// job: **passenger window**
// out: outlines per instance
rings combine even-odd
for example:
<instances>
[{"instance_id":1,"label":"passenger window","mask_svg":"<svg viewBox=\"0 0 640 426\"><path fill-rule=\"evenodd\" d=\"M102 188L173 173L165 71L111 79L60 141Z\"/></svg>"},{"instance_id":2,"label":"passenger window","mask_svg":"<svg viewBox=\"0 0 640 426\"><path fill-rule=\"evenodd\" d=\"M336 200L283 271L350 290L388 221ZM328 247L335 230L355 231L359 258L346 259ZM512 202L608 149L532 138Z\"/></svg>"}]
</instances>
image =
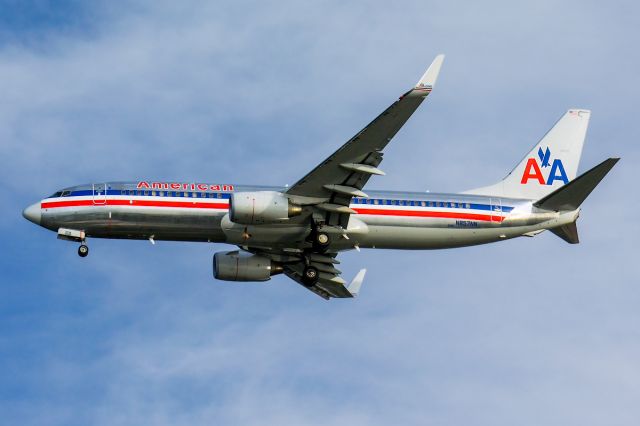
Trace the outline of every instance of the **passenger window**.
<instances>
[{"instance_id":1,"label":"passenger window","mask_svg":"<svg viewBox=\"0 0 640 426\"><path fill-rule=\"evenodd\" d=\"M424 201L422 201L421 205L422 207L426 207L426 202Z\"/></svg>"}]
</instances>

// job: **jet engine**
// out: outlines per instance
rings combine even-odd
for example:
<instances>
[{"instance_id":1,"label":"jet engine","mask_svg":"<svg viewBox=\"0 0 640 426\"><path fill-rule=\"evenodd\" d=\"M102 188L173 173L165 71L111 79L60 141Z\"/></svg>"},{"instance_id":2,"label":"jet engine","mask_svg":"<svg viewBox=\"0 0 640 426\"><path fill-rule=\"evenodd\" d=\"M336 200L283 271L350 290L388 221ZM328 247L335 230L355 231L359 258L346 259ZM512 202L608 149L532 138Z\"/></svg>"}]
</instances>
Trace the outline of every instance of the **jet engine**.
<instances>
[{"instance_id":1,"label":"jet engine","mask_svg":"<svg viewBox=\"0 0 640 426\"><path fill-rule=\"evenodd\" d=\"M300 206L294 204L282 193L275 191L259 191L255 192L242 192L232 193L230 200L229 217L232 222L247 225L275 223L285 221L290 218L301 214L302 210Z\"/></svg>"},{"instance_id":2,"label":"jet engine","mask_svg":"<svg viewBox=\"0 0 640 426\"><path fill-rule=\"evenodd\" d=\"M228 281L269 281L271 276L283 272L282 266L263 256L246 253L241 253L238 251L231 251L229 252L219 252L214 254L213 261L213 274L216 279Z\"/></svg>"}]
</instances>

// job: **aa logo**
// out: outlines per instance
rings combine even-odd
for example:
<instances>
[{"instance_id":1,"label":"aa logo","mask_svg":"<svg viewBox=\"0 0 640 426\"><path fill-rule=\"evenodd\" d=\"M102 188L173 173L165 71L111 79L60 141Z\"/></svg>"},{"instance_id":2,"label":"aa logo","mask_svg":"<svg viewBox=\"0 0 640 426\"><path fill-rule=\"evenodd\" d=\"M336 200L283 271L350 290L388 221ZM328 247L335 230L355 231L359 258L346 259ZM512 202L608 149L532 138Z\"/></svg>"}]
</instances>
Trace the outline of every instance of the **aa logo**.
<instances>
[{"instance_id":1,"label":"aa logo","mask_svg":"<svg viewBox=\"0 0 640 426\"><path fill-rule=\"evenodd\" d=\"M537 181L540 185L552 185L555 180L559 180L566 184L569 182L561 159L554 159L552 164L550 164L551 152L547 146L544 152L541 146L538 150L538 159L530 158L527 161L524 172L522 177L521 184L527 184L530 179ZM550 168L549 173L546 180L542 172L542 168Z\"/></svg>"}]
</instances>

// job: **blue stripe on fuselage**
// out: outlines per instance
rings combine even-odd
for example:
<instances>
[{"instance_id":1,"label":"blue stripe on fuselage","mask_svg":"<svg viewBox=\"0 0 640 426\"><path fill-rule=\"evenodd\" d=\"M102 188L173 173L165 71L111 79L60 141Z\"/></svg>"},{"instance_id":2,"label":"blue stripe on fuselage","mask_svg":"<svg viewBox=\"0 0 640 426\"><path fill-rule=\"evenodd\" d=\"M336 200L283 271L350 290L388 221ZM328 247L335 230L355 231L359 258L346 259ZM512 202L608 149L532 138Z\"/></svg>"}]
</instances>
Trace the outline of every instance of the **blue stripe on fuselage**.
<instances>
[{"instance_id":1,"label":"blue stripe on fuselage","mask_svg":"<svg viewBox=\"0 0 640 426\"><path fill-rule=\"evenodd\" d=\"M359 205L386 207L390 206L397 207L445 208L448 209L465 209L487 211L499 211L507 213L512 211L514 207L508 206L493 206L489 204L468 203L457 201L416 200L412 200L389 198L354 198L353 203ZM223 192L212 192L190 191L179 190L179 191L166 190L114 189L108 188L105 194L111 196L157 196L160 191L167 194L166 196L171 196L187 198L194 198L190 195L195 192L201 194L214 194L216 199L230 199L231 194ZM94 196L93 190L88 190L79 190L71 191L69 195L60 198L76 196ZM106 196L100 192L99 197ZM425 207L421 204L426 203ZM154 191L156 195L152 195ZM378 200L378 204L374 203Z\"/></svg>"}]
</instances>

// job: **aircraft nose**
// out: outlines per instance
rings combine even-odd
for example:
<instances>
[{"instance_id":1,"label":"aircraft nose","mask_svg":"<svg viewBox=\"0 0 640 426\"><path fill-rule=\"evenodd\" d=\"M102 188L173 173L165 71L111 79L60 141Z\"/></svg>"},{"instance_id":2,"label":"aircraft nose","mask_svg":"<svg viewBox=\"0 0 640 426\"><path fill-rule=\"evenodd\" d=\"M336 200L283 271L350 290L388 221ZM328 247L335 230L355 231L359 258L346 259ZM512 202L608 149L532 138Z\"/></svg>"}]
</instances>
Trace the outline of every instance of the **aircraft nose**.
<instances>
[{"instance_id":1,"label":"aircraft nose","mask_svg":"<svg viewBox=\"0 0 640 426\"><path fill-rule=\"evenodd\" d=\"M41 208L40 203L36 203L29 206L23 210L23 216L28 220L34 223L39 225L41 221Z\"/></svg>"}]
</instances>

